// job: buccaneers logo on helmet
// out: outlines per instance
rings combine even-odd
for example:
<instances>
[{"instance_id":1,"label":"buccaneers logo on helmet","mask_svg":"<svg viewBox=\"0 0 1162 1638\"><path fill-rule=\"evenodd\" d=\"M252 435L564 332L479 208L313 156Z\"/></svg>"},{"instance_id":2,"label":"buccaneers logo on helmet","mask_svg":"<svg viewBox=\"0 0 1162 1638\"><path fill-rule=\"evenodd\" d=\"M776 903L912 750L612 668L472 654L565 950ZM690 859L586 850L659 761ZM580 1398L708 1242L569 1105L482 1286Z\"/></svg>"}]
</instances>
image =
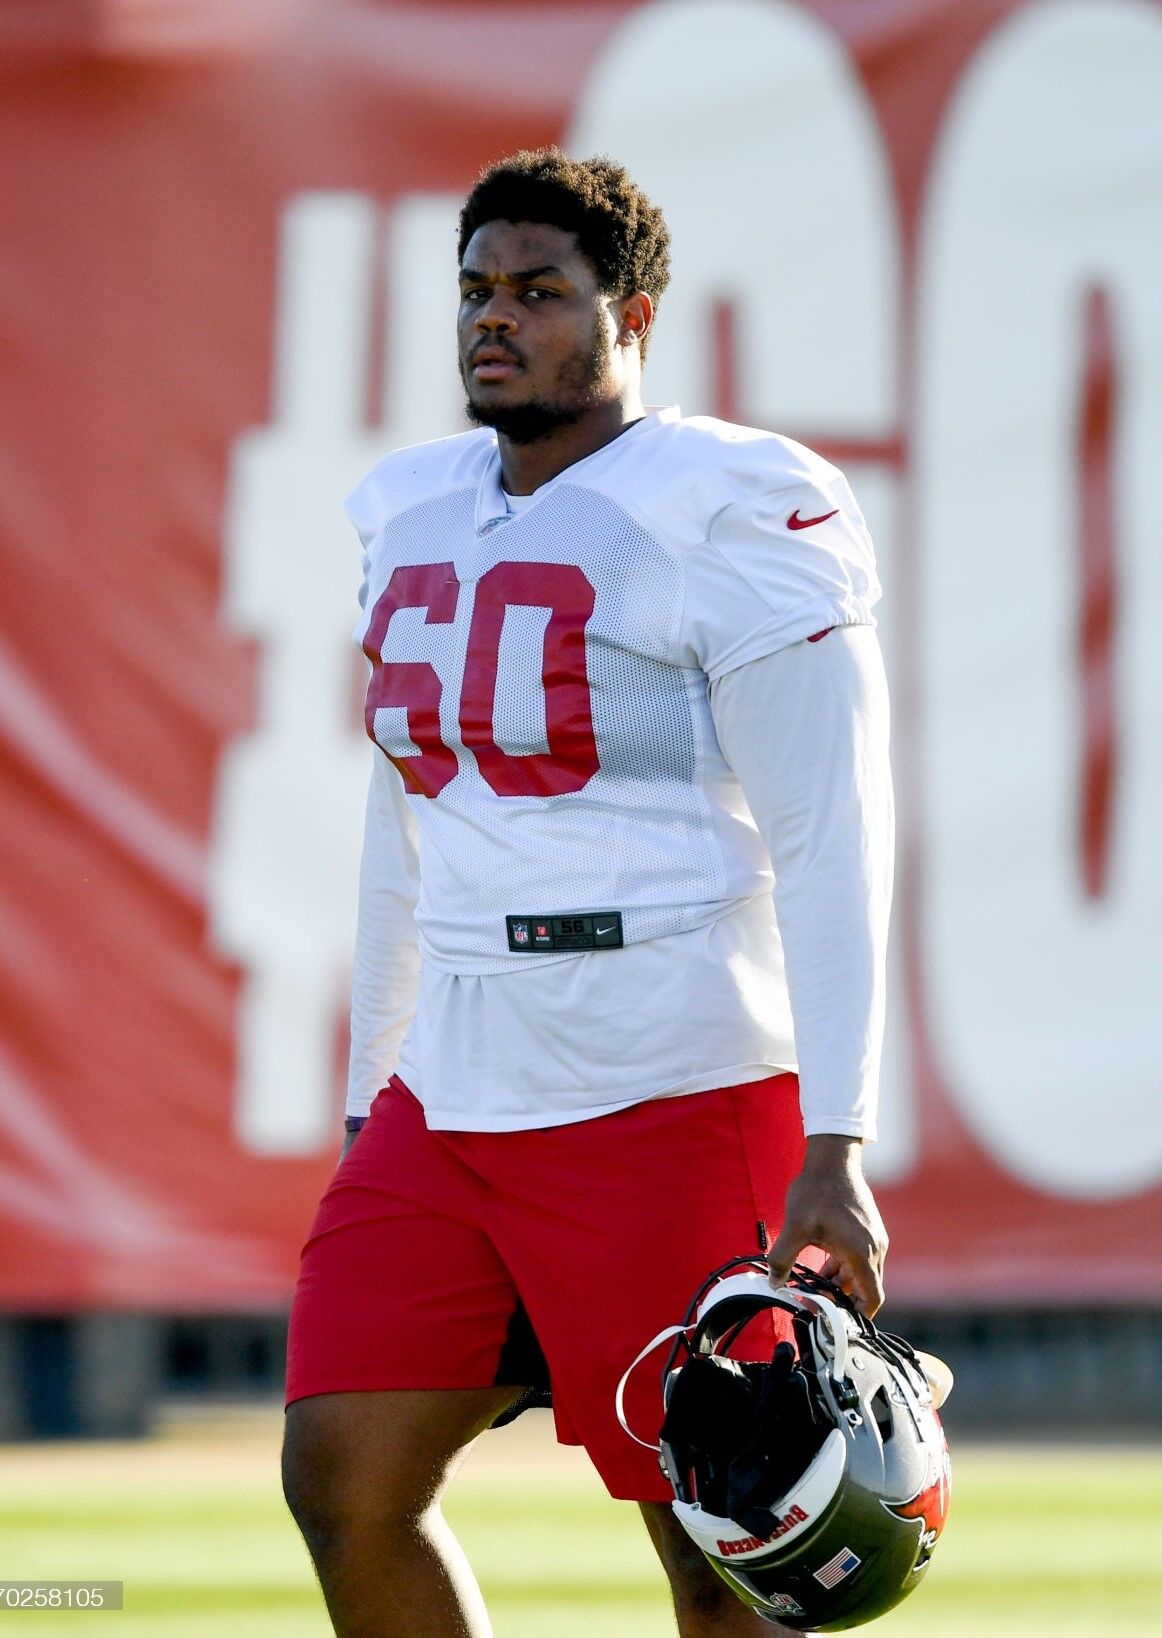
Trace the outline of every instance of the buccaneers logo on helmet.
<instances>
[{"instance_id":1,"label":"buccaneers logo on helmet","mask_svg":"<svg viewBox=\"0 0 1162 1638\"><path fill-rule=\"evenodd\" d=\"M881 1502L885 1509L901 1519L922 1521L923 1527L920 1537L921 1550L914 1568L918 1570L927 1564L947 1518L951 1489L951 1471L946 1445L940 1455L931 1455L925 1484L915 1496L903 1503Z\"/></svg>"}]
</instances>

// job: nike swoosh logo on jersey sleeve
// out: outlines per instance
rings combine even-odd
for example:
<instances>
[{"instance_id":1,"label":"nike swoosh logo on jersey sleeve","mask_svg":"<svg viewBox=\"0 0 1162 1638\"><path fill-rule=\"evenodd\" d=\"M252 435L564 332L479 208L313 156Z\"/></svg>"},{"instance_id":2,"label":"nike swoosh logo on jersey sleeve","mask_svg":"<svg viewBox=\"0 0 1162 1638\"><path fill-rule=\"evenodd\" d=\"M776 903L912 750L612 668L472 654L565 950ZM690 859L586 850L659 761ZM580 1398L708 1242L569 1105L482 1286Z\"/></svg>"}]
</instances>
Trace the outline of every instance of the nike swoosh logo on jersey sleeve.
<instances>
[{"instance_id":1,"label":"nike swoosh logo on jersey sleeve","mask_svg":"<svg viewBox=\"0 0 1162 1638\"><path fill-rule=\"evenodd\" d=\"M802 530L818 524L838 514L838 508L816 517L801 519L797 507L788 520L788 527L792 530Z\"/></svg>"}]
</instances>

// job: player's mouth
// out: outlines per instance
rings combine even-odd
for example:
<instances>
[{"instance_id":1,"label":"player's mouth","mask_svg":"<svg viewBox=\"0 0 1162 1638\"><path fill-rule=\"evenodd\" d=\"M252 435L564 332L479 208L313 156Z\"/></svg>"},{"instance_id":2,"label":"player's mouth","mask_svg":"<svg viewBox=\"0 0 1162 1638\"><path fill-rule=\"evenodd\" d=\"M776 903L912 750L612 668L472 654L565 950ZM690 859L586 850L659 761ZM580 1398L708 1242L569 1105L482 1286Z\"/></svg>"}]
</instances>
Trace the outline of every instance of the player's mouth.
<instances>
[{"instance_id":1,"label":"player's mouth","mask_svg":"<svg viewBox=\"0 0 1162 1638\"><path fill-rule=\"evenodd\" d=\"M509 378L522 370L524 366L515 354L504 348L491 344L477 349L470 358L470 366L475 379L482 382L501 381Z\"/></svg>"}]
</instances>

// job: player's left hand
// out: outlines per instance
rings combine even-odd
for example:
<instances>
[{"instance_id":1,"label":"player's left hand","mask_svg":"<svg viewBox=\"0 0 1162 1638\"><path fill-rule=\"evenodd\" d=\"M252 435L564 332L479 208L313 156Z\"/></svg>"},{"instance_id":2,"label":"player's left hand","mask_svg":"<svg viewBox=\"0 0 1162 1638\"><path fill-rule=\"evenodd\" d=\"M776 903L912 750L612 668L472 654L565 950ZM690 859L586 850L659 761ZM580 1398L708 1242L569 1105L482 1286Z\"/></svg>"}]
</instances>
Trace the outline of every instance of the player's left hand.
<instances>
[{"instance_id":1,"label":"player's left hand","mask_svg":"<svg viewBox=\"0 0 1162 1638\"><path fill-rule=\"evenodd\" d=\"M883 1271L888 1241L882 1218L862 1170L861 1141L836 1134L820 1134L807 1139L807 1156L802 1170L788 1189L783 1226L767 1255L773 1283L782 1284L802 1250L811 1244L822 1248L828 1255L820 1272L846 1290L861 1311L872 1317L884 1301Z\"/></svg>"}]
</instances>

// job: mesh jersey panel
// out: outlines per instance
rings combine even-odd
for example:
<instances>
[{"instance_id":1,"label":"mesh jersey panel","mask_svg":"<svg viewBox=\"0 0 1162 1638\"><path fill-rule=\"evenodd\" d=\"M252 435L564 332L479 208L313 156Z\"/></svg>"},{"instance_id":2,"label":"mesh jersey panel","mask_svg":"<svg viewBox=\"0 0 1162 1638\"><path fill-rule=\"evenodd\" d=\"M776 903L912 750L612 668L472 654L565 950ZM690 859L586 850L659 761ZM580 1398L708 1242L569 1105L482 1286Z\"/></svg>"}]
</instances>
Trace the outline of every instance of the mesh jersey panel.
<instances>
[{"instance_id":1,"label":"mesh jersey panel","mask_svg":"<svg viewBox=\"0 0 1162 1638\"><path fill-rule=\"evenodd\" d=\"M496 972L562 957L513 954L508 950L504 915L621 910L627 943L697 927L772 885L768 857L714 733L704 671L675 663L684 585L681 560L608 496L567 482L506 520L475 531L472 489L446 491L393 517L372 542L364 633L394 571L405 565L450 563L459 586L453 618L430 620L428 607L395 609L380 648L385 667L430 665L440 680L440 738L455 755L456 771L433 797L409 795L421 836L421 893L416 917L424 956L448 972ZM570 775L580 787L546 794L498 794L493 785L519 784L527 771L555 761L550 750L550 715L569 762L589 743L596 748L596 772ZM534 588L549 581L573 595L592 587L592 613L584 623L584 677L561 658L568 644L555 633L554 611ZM374 714L375 738L403 768L421 752L407 731L410 703L381 706ZM492 619L497 641L475 640L476 660L468 665L474 615L498 580L480 582L499 565L519 566L496 571L520 590ZM583 699L569 688L586 677L593 735L589 742ZM523 568L538 565L576 566L576 574ZM562 721L560 701L582 700ZM474 724L467 747L461 721Z\"/></svg>"}]
</instances>

